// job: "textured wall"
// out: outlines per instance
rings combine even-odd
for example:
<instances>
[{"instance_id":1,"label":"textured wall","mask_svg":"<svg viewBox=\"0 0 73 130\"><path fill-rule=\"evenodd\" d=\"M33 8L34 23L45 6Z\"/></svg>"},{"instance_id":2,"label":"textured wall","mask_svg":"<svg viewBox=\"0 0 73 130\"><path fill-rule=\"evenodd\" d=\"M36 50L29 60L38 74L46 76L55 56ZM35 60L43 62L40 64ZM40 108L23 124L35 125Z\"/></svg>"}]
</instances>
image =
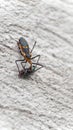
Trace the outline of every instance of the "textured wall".
<instances>
[{"instance_id":1,"label":"textured wall","mask_svg":"<svg viewBox=\"0 0 73 130\"><path fill-rule=\"evenodd\" d=\"M35 0L0 0L0 129L3 130L73 130L73 4L72 0ZM31 49L35 40L37 41L37 45L33 53L34 55L41 54L41 58L40 62L48 67L40 70L32 75L26 79L20 79L18 76L18 72L15 64L15 60L22 58L19 53L16 42L22 35L28 42Z\"/></svg>"}]
</instances>

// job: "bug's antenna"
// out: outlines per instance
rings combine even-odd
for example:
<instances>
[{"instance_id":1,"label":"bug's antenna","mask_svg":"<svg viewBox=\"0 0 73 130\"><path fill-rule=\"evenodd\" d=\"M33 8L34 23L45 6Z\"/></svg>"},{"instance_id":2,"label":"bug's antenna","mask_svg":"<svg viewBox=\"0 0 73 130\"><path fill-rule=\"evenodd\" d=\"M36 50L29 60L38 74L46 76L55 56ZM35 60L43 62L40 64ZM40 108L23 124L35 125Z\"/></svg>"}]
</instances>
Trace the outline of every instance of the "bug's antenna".
<instances>
[{"instance_id":1,"label":"bug's antenna","mask_svg":"<svg viewBox=\"0 0 73 130\"><path fill-rule=\"evenodd\" d=\"M36 40L31 50L31 54L36 44Z\"/></svg>"}]
</instances>

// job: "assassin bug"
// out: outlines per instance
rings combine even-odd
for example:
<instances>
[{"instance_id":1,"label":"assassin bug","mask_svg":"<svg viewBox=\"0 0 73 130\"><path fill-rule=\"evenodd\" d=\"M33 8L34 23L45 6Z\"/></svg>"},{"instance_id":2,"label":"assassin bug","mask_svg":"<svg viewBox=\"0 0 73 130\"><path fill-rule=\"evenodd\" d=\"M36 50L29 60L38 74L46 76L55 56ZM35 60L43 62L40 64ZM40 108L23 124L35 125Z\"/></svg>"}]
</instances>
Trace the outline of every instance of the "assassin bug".
<instances>
[{"instance_id":1,"label":"assassin bug","mask_svg":"<svg viewBox=\"0 0 73 130\"><path fill-rule=\"evenodd\" d=\"M22 37L21 37L17 43L18 47L20 51L20 54L25 58L22 60L16 60L15 62L17 66L19 74L19 76L23 75L27 76L26 75L32 74L31 73L36 71L42 68L43 66L43 65L39 63L40 55L35 55L37 56L32 57L32 52L36 44L36 41L34 44L31 50L31 52L29 46L26 40ZM18 62L20 62L23 69L24 70L20 70L18 64ZM37 58L38 58L36 63L32 61L33 59ZM28 68L26 68L26 63L29 63L30 67Z\"/></svg>"}]
</instances>

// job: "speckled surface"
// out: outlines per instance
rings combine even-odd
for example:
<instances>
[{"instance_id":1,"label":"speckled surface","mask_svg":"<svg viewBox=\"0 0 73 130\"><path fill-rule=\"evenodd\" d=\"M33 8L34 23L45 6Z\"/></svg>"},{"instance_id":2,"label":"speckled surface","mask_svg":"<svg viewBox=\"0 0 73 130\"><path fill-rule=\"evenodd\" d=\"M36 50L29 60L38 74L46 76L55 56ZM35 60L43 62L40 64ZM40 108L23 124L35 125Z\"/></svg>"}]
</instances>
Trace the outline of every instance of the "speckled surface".
<instances>
[{"instance_id":1,"label":"speckled surface","mask_svg":"<svg viewBox=\"0 0 73 130\"><path fill-rule=\"evenodd\" d=\"M0 130L73 130L73 4L72 0L39 0L13 0L0 0ZM19 55L19 51L16 44L18 40L22 35L28 42L31 49L36 39L37 44L34 50L33 55L40 54L41 56L40 62L47 67L44 68L35 73L28 78L24 79L18 77L18 73L16 65L15 60L23 58Z\"/></svg>"}]
</instances>

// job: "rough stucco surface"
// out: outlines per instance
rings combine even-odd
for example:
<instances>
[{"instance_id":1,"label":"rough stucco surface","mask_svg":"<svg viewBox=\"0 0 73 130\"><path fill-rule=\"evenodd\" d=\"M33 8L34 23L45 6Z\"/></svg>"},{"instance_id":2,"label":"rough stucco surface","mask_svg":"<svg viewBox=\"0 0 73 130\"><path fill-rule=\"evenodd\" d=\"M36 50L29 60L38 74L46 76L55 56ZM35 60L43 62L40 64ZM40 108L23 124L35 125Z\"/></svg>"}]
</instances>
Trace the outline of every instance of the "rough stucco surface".
<instances>
[{"instance_id":1,"label":"rough stucco surface","mask_svg":"<svg viewBox=\"0 0 73 130\"><path fill-rule=\"evenodd\" d=\"M36 0L0 0L0 130L73 130L73 1L71 0ZM36 39L37 43L36 47L32 55L41 54L41 58L40 62L47 66L35 73L28 78L24 79L19 78L17 68L15 64L15 60L22 58L19 53L16 42L22 35L28 42L31 49Z\"/></svg>"}]
</instances>

